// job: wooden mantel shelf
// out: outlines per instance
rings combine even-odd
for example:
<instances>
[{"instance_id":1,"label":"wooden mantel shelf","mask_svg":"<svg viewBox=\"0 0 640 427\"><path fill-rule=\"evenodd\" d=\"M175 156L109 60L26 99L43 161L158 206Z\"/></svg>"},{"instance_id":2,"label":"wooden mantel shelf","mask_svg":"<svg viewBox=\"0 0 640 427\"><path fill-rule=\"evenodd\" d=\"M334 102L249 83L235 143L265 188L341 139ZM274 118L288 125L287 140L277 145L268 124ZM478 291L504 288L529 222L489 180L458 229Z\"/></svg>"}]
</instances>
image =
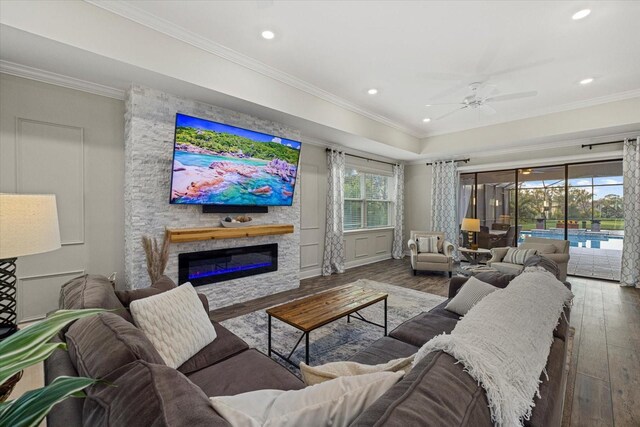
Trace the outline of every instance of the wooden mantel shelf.
<instances>
[{"instance_id":1,"label":"wooden mantel shelf","mask_svg":"<svg viewBox=\"0 0 640 427\"><path fill-rule=\"evenodd\" d=\"M224 239L253 237L271 235L289 234L294 232L294 226L290 224L266 224L264 225L259 225L235 228L216 227L194 228L168 228L167 232L172 243L180 243L196 241Z\"/></svg>"}]
</instances>

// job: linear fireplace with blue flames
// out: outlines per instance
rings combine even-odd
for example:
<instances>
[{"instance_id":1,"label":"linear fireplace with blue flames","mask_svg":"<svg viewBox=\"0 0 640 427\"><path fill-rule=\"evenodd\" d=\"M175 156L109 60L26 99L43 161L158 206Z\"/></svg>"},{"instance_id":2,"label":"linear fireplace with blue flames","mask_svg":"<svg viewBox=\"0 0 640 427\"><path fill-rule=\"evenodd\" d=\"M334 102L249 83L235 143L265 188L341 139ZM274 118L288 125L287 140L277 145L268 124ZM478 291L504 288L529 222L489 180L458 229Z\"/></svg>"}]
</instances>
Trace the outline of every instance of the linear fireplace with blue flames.
<instances>
[{"instance_id":1,"label":"linear fireplace with blue flames","mask_svg":"<svg viewBox=\"0 0 640 427\"><path fill-rule=\"evenodd\" d=\"M179 254L178 260L179 266L179 284L189 282L194 286L198 286L270 272L277 271L278 245L274 244L239 247Z\"/></svg>"}]
</instances>

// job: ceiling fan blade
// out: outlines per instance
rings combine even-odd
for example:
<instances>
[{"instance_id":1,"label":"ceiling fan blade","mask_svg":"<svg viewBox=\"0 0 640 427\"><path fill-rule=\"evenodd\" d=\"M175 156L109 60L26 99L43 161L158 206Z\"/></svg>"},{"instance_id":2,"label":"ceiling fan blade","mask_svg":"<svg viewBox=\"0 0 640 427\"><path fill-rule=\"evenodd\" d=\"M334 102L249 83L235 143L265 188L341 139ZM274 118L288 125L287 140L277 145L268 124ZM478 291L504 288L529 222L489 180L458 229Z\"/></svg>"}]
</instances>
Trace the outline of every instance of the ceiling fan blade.
<instances>
[{"instance_id":1,"label":"ceiling fan blade","mask_svg":"<svg viewBox=\"0 0 640 427\"><path fill-rule=\"evenodd\" d=\"M443 119L457 112L466 108L469 108L466 105L462 107L449 112L435 119L436 121L439 120Z\"/></svg>"},{"instance_id":2,"label":"ceiling fan blade","mask_svg":"<svg viewBox=\"0 0 640 427\"><path fill-rule=\"evenodd\" d=\"M430 99L436 100L449 98L457 93L461 91L468 85L465 81L461 81L453 86L437 93L430 97Z\"/></svg>"},{"instance_id":3,"label":"ceiling fan blade","mask_svg":"<svg viewBox=\"0 0 640 427\"><path fill-rule=\"evenodd\" d=\"M476 91L476 96L479 98L486 98L496 93L497 93L497 86L492 84L482 84Z\"/></svg>"},{"instance_id":4,"label":"ceiling fan blade","mask_svg":"<svg viewBox=\"0 0 640 427\"><path fill-rule=\"evenodd\" d=\"M490 97L485 100L487 102L494 102L511 100L528 97L536 96L539 93L536 91L531 91L527 92L523 92L507 94Z\"/></svg>"},{"instance_id":5,"label":"ceiling fan blade","mask_svg":"<svg viewBox=\"0 0 640 427\"><path fill-rule=\"evenodd\" d=\"M497 111L494 108L489 105L485 104L484 104L480 106L479 109L484 115L492 115L496 114Z\"/></svg>"},{"instance_id":6,"label":"ceiling fan blade","mask_svg":"<svg viewBox=\"0 0 640 427\"><path fill-rule=\"evenodd\" d=\"M435 103L433 104L428 104L425 106L430 107L440 106L457 105L467 105L463 103Z\"/></svg>"}]
</instances>

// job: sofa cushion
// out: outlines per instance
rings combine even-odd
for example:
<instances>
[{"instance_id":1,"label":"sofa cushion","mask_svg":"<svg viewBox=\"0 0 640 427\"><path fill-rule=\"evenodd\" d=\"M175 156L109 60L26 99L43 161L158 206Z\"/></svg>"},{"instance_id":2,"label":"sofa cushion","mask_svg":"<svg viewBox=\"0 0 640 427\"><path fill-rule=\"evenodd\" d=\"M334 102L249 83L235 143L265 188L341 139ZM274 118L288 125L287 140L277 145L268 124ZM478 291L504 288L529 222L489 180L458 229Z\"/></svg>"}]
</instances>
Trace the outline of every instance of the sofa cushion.
<instances>
[{"instance_id":1,"label":"sofa cushion","mask_svg":"<svg viewBox=\"0 0 640 427\"><path fill-rule=\"evenodd\" d=\"M414 354L418 351L419 347L412 345L388 336L386 336L379 339L366 348L360 351L348 360L364 364L375 365L385 363L391 360L410 356Z\"/></svg>"},{"instance_id":2,"label":"sofa cushion","mask_svg":"<svg viewBox=\"0 0 640 427\"><path fill-rule=\"evenodd\" d=\"M136 324L146 335L161 355L167 365L176 368L192 357L216 338L216 332L208 317L208 313L204 312L200 301L194 288L189 282L181 286L154 296L133 301L130 308Z\"/></svg>"},{"instance_id":3,"label":"sofa cushion","mask_svg":"<svg viewBox=\"0 0 640 427\"><path fill-rule=\"evenodd\" d=\"M537 250L537 254L551 254L556 253L556 246L552 244L541 243L525 242L518 247L521 249L533 249Z\"/></svg>"},{"instance_id":4,"label":"sofa cushion","mask_svg":"<svg viewBox=\"0 0 640 427\"><path fill-rule=\"evenodd\" d=\"M445 308L448 310L463 316L477 304L483 298L493 292L500 289L482 281L474 277L470 277L469 279L454 298L449 302Z\"/></svg>"},{"instance_id":5,"label":"sofa cushion","mask_svg":"<svg viewBox=\"0 0 640 427\"><path fill-rule=\"evenodd\" d=\"M492 262L490 266L501 272L507 274L517 275L521 273L524 267L522 265L514 264L503 262Z\"/></svg>"},{"instance_id":6,"label":"sofa cushion","mask_svg":"<svg viewBox=\"0 0 640 427\"><path fill-rule=\"evenodd\" d=\"M149 288L145 288L129 290L116 290L115 293L118 298L123 305L127 308L129 308L131 303L132 302L139 299L145 298L159 294L165 291L150 287Z\"/></svg>"},{"instance_id":7,"label":"sofa cushion","mask_svg":"<svg viewBox=\"0 0 640 427\"><path fill-rule=\"evenodd\" d=\"M312 426L347 426L363 411L395 384L404 374L404 372L378 372L361 375L341 377L299 390L260 390L233 396L211 397L212 407L234 426L268 426L289 427Z\"/></svg>"},{"instance_id":8,"label":"sofa cushion","mask_svg":"<svg viewBox=\"0 0 640 427\"><path fill-rule=\"evenodd\" d=\"M428 354L406 376L359 416L350 427L393 426L401 427L426 425L439 426L487 427L492 426L491 415L484 390L470 375L464 371L464 366L446 353L439 351Z\"/></svg>"},{"instance_id":9,"label":"sofa cushion","mask_svg":"<svg viewBox=\"0 0 640 427\"><path fill-rule=\"evenodd\" d=\"M502 261L502 262L507 263L520 265L524 265L527 259L537 254L537 249L523 249L509 248L507 252Z\"/></svg>"},{"instance_id":10,"label":"sofa cushion","mask_svg":"<svg viewBox=\"0 0 640 427\"><path fill-rule=\"evenodd\" d=\"M188 378L195 384L203 390L208 397L231 395L262 389L293 390L304 388L304 383L281 365L254 349L250 349L203 369L188 374Z\"/></svg>"},{"instance_id":11,"label":"sofa cushion","mask_svg":"<svg viewBox=\"0 0 640 427\"><path fill-rule=\"evenodd\" d=\"M83 426L199 426L226 427L230 426L211 406L207 396L181 373L167 366L151 364L143 361L137 361L120 368L106 377L105 381L89 388L83 406Z\"/></svg>"},{"instance_id":12,"label":"sofa cushion","mask_svg":"<svg viewBox=\"0 0 640 427\"><path fill-rule=\"evenodd\" d=\"M243 340L218 323L212 322L216 332L216 339L211 342L192 357L178 367L179 372L186 374L202 369L219 362L240 352L248 349L249 347Z\"/></svg>"},{"instance_id":13,"label":"sofa cushion","mask_svg":"<svg viewBox=\"0 0 640 427\"><path fill-rule=\"evenodd\" d=\"M134 320L115 294L113 287L108 278L98 275L91 275L87 274L73 279L65 283L61 288L59 302L59 308L64 309L75 309L102 308L112 310L117 315L130 322Z\"/></svg>"},{"instance_id":14,"label":"sofa cushion","mask_svg":"<svg viewBox=\"0 0 640 427\"><path fill-rule=\"evenodd\" d=\"M448 299L443 302L429 311L429 313L448 318L458 321L461 317L461 316L456 313L450 311L446 309L446 307L451 300L452 299Z\"/></svg>"},{"instance_id":15,"label":"sofa cushion","mask_svg":"<svg viewBox=\"0 0 640 427\"><path fill-rule=\"evenodd\" d=\"M425 343L437 335L451 332L458 320L431 313L422 313L405 322L392 331L389 336L396 339L415 346L420 347Z\"/></svg>"},{"instance_id":16,"label":"sofa cushion","mask_svg":"<svg viewBox=\"0 0 640 427\"><path fill-rule=\"evenodd\" d=\"M156 364L164 364L163 359L143 333L131 323L110 312L106 312L91 317L80 319L72 324L65 336L71 360L79 375L97 379L105 376L123 366L137 360L142 360Z\"/></svg>"},{"instance_id":17,"label":"sofa cushion","mask_svg":"<svg viewBox=\"0 0 640 427\"><path fill-rule=\"evenodd\" d=\"M165 275L162 275L159 279L152 283L151 287L162 291L167 291L173 289L177 287L177 285L172 279Z\"/></svg>"},{"instance_id":18,"label":"sofa cushion","mask_svg":"<svg viewBox=\"0 0 640 427\"><path fill-rule=\"evenodd\" d=\"M440 253L418 253L417 256L417 260L418 262L441 263L447 263L449 262L449 258L445 255Z\"/></svg>"}]
</instances>

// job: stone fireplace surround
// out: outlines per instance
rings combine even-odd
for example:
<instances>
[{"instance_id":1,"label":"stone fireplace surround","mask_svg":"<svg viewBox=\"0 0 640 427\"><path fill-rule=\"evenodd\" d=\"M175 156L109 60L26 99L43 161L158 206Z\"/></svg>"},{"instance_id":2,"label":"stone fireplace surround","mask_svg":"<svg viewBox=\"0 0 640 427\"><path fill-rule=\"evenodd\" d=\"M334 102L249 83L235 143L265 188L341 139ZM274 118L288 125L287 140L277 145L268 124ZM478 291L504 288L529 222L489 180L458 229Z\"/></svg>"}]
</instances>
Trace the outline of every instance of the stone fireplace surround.
<instances>
[{"instance_id":1,"label":"stone fireplace surround","mask_svg":"<svg viewBox=\"0 0 640 427\"><path fill-rule=\"evenodd\" d=\"M133 85L125 94L125 282L128 289L142 288L150 285L141 238L144 234L161 239L166 227L182 228L216 226L226 214L203 214L201 206L170 205L169 201L175 118L177 112L296 140L300 140L300 132L278 123L260 119L241 113L172 95L150 88ZM178 253L273 243L278 243L278 271L198 287L198 292L208 295L211 310L294 288L299 287L299 267L300 183L297 183L292 207L270 207L267 214L251 214L256 224L294 224L294 230L292 234L171 244L166 274L178 282Z\"/></svg>"}]
</instances>

